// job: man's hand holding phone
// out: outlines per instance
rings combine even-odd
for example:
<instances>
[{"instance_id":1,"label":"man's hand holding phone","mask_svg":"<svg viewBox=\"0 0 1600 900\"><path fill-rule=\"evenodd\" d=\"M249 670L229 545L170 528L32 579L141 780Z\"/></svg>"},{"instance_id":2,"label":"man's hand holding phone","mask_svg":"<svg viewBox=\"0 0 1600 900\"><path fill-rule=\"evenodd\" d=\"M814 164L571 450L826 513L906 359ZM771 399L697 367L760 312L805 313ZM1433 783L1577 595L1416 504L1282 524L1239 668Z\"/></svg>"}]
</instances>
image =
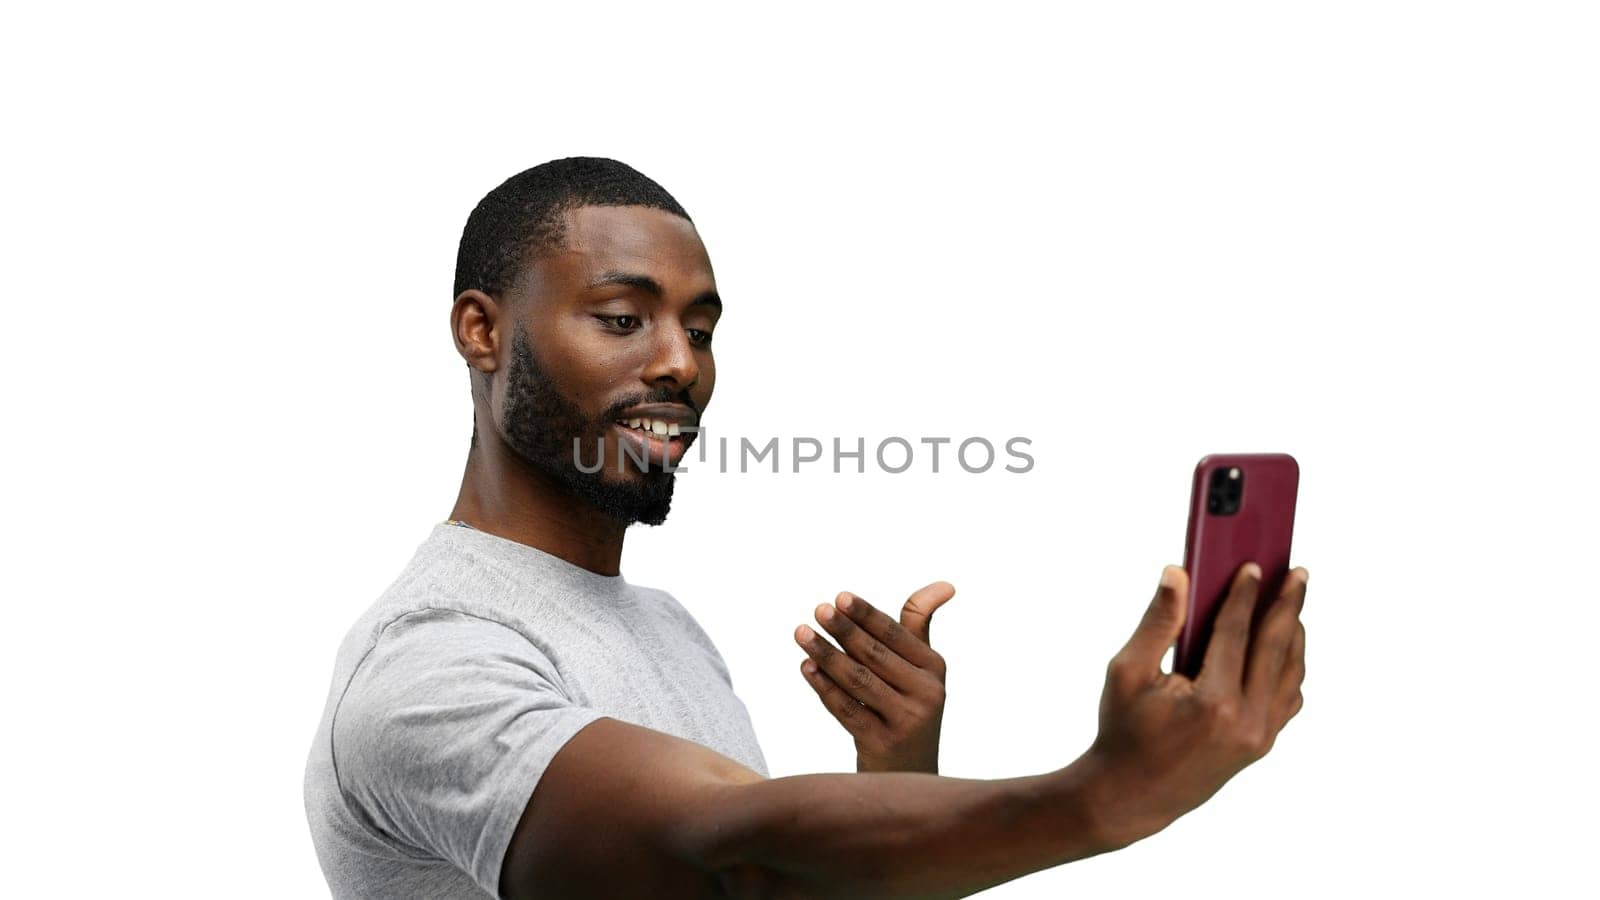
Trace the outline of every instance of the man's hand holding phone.
<instances>
[{"instance_id":1,"label":"man's hand holding phone","mask_svg":"<svg viewBox=\"0 0 1600 900\"><path fill-rule=\"evenodd\" d=\"M1134 634L1109 665L1101 702L1099 735L1082 759L1093 773L1105 836L1114 849L1153 834L1207 800L1229 779L1270 750L1279 732L1302 707L1301 685L1305 674L1305 630L1300 618L1309 575L1303 567L1290 571L1277 598L1260 601L1261 569L1252 562L1239 567L1221 609L1197 678L1161 671L1161 660L1182 630L1188 609L1189 577L1181 567L1167 566L1156 594ZM1252 634L1252 616L1259 601L1271 604Z\"/></svg>"}]
</instances>

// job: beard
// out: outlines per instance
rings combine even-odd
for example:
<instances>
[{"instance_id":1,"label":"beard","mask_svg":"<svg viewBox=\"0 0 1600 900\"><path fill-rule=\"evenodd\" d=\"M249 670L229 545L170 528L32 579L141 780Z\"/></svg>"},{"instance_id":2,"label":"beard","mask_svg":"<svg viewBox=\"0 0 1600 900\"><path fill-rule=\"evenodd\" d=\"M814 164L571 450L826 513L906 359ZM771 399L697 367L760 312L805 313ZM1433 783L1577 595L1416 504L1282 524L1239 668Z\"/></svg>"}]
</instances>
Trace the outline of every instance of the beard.
<instances>
[{"instance_id":1,"label":"beard","mask_svg":"<svg viewBox=\"0 0 1600 900\"><path fill-rule=\"evenodd\" d=\"M515 330L508 367L501 428L506 443L518 457L580 501L624 526L636 523L659 525L668 517L676 476L660 466L606 465L604 449L617 447L617 441L607 436L616 416L636 405L653 402L684 402L683 392L633 397L615 404L599 419L587 418L578 407L560 394L539 364L522 329ZM601 454L602 465L594 472L580 470L574 440L582 448L585 465L590 466L591 450ZM606 480L607 470L626 469L614 472L616 480Z\"/></svg>"}]
</instances>

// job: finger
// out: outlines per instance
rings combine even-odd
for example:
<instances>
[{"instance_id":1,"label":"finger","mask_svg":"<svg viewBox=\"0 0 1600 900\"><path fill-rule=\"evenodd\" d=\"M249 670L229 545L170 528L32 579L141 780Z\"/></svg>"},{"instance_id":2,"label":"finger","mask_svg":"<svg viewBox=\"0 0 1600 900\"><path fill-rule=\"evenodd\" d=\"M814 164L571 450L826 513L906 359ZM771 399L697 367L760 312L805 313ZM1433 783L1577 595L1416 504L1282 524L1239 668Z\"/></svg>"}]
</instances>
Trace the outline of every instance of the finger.
<instances>
[{"instance_id":1,"label":"finger","mask_svg":"<svg viewBox=\"0 0 1600 900\"><path fill-rule=\"evenodd\" d=\"M1261 573L1260 566L1253 562L1245 562L1236 573L1229 592L1215 621L1213 631L1197 681L1215 688L1236 692L1241 688L1245 654L1248 644L1252 616L1259 592Z\"/></svg>"},{"instance_id":2,"label":"finger","mask_svg":"<svg viewBox=\"0 0 1600 900\"><path fill-rule=\"evenodd\" d=\"M1282 726L1298 712L1303 701L1301 690L1305 673L1305 631L1303 623L1299 623L1291 639L1284 668L1279 680L1274 708L1275 720Z\"/></svg>"},{"instance_id":3,"label":"finger","mask_svg":"<svg viewBox=\"0 0 1600 900\"><path fill-rule=\"evenodd\" d=\"M875 710L888 708L888 695L894 691L887 685L864 664L853 659L803 624L797 628L795 635L796 641L816 662L822 672L834 680L839 687L849 695Z\"/></svg>"},{"instance_id":4,"label":"finger","mask_svg":"<svg viewBox=\"0 0 1600 900\"><path fill-rule=\"evenodd\" d=\"M926 669L934 668L939 658L925 642L915 636L900 623L858 596L847 592L843 592L836 597L835 606L870 635L878 640L890 651L898 655L914 666Z\"/></svg>"},{"instance_id":5,"label":"finger","mask_svg":"<svg viewBox=\"0 0 1600 900\"><path fill-rule=\"evenodd\" d=\"M864 665L888 685L903 693L915 689L919 678L924 678L915 667L830 604L820 604L814 612L819 624L836 639L840 647L853 660Z\"/></svg>"},{"instance_id":6,"label":"finger","mask_svg":"<svg viewBox=\"0 0 1600 900\"><path fill-rule=\"evenodd\" d=\"M1153 679L1160 674L1161 659L1181 634L1187 612L1188 576L1183 568L1173 565L1164 567L1158 587L1137 628L1113 660L1113 667L1141 679Z\"/></svg>"},{"instance_id":7,"label":"finger","mask_svg":"<svg viewBox=\"0 0 1600 900\"><path fill-rule=\"evenodd\" d=\"M907 630L925 644L931 646L930 634L931 618L936 610L954 596L956 588L947 582L940 581L928 585L914 592L903 605L900 621Z\"/></svg>"},{"instance_id":8,"label":"finger","mask_svg":"<svg viewBox=\"0 0 1600 900\"><path fill-rule=\"evenodd\" d=\"M1248 701L1267 711L1276 697L1292 640L1297 631L1299 610L1303 601L1306 583L1303 569L1297 568L1288 573L1277 599L1269 606L1249 647L1245 675L1245 693Z\"/></svg>"},{"instance_id":9,"label":"finger","mask_svg":"<svg viewBox=\"0 0 1600 900\"><path fill-rule=\"evenodd\" d=\"M845 692L827 675L821 671L813 660L808 659L802 662L802 675L815 691L823 705L836 720L850 732L858 734L882 722L875 712Z\"/></svg>"}]
</instances>

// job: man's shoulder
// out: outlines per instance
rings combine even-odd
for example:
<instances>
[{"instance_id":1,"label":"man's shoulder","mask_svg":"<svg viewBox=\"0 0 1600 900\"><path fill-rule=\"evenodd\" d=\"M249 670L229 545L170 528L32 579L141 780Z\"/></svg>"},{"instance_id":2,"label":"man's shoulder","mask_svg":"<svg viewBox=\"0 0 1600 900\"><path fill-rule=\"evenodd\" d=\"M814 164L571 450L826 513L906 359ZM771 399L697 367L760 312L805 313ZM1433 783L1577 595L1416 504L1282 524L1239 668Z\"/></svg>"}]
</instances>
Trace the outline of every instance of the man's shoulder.
<instances>
[{"instance_id":1,"label":"man's shoulder","mask_svg":"<svg viewBox=\"0 0 1600 900\"><path fill-rule=\"evenodd\" d=\"M532 632L548 630L547 615L563 594L562 585L535 567L518 567L498 554L481 552L473 531L440 523L418 547L409 562L350 628L345 643L356 646L369 645L396 628L450 628L472 630L488 625L501 627L530 637Z\"/></svg>"},{"instance_id":2,"label":"man's shoulder","mask_svg":"<svg viewBox=\"0 0 1600 900\"><path fill-rule=\"evenodd\" d=\"M358 672L370 668L373 661L410 664L411 659L436 660L441 654L454 652L467 657L493 649L539 658L540 635L552 631L528 611L539 606L537 590L529 591L526 581L513 585L492 564L465 551L437 526L389 585L355 618L341 639L333 666L329 714Z\"/></svg>"},{"instance_id":3,"label":"man's shoulder","mask_svg":"<svg viewBox=\"0 0 1600 900\"><path fill-rule=\"evenodd\" d=\"M705 633L698 620L683 603L677 600L674 595L664 589L630 584L641 604L657 612L657 614L678 626L709 642L709 638Z\"/></svg>"},{"instance_id":4,"label":"man's shoulder","mask_svg":"<svg viewBox=\"0 0 1600 900\"><path fill-rule=\"evenodd\" d=\"M712 637L690 610L670 593L662 589L643 587L638 589L646 599L646 603L666 625L676 637L699 648L699 652L707 658L725 682L731 683L731 675L726 662Z\"/></svg>"}]
</instances>

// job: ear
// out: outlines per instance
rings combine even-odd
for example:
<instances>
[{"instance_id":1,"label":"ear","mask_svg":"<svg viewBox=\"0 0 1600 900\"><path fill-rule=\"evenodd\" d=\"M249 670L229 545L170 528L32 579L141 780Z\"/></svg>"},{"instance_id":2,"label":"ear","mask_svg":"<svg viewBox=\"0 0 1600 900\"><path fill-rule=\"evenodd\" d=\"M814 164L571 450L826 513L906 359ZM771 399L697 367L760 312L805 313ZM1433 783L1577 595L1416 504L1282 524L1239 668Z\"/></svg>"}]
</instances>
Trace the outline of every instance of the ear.
<instances>
[{"instance_id":1,"label":"ear","mask_svg":"<svg viewBox=\"0 0 1600 900\"><path fill-rule=\"evenodd\" d=\"M461 293L454 301L451 312L451 327L454 341L458 351L470 368L485 374L496 372L500 365L500 345L505 333L504 326L509 324L509 316L502 315L508 311L491 296L477 289L470 289Z\"/></svg>"}]
</instances>

